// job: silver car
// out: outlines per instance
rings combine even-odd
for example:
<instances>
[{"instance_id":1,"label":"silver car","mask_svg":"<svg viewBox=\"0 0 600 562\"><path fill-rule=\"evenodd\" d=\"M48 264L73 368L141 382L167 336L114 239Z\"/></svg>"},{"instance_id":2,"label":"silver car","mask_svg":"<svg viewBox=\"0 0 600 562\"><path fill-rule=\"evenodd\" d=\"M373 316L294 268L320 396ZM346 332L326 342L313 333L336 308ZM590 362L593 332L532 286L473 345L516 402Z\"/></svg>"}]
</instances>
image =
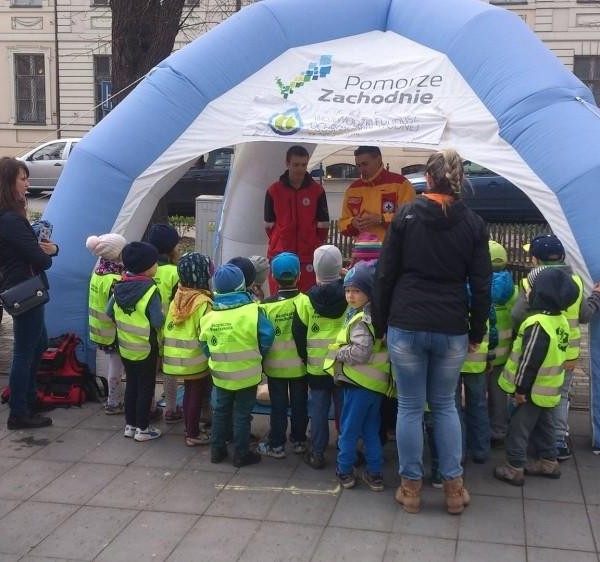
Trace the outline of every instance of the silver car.
<instances>
[{"instance_id":1,"label":"silver car","mask_svg":"<svg viewBox=\"0 0 600 562\"><path fill-rule=\"evenodd\" d=\"M65 138L47 142L31 150L18 158L27 164L29 171L29 192L32 194L37 194L43 191L50 191L54 190L59 177L68 158L77 144L82 139L78 138Z\"/></svg>"}]
</instances>

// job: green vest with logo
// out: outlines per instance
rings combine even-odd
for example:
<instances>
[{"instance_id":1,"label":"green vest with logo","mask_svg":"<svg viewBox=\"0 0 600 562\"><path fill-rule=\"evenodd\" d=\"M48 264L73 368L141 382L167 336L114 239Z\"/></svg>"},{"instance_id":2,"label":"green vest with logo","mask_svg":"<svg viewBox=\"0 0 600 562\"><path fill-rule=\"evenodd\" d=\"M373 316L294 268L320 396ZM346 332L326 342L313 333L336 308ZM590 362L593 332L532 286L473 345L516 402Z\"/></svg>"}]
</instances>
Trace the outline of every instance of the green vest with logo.
<instances>
[{"instance_id":1,"label":"green vest with logo","mask_svg":"<svg viewBox=\"0 0 600 562\"><path fill-rule=\"evenodd\" d=\"M577 299L564 313L569 325L569 346L567 350L567 360L569 361L578 359L580 354L581 332L579 321L579 313L583 297L583 282L580 276L576 274L572 274L571 277L578 287L579 293ZM522 284L525 290L529 290L529 282L525 277Z\"/></svg>"},{"instance_id":2,"label":"green vest with logo","mask_svg":"<svg viewBox=\"0 0 600 562\"><path fill-rule=\"evenodd\" d=\"M173 323L172 305L169 307L163 331L163 374L185 378L186 376L199 374L208 370L208 359L201 348L198 336L200 332L200 320L207 310L208 303L203 303L196 312L178 324Z\"/></svg>"},{"instance_id":3,"label":"green vest with logo","mask_svg":"<svg viewBox=\"0 0 600 562\"><path fill-rule=\"evenodd\" d=\"M345 312L338 318L328 318L319 314L314 308L308 297L305 299L301 300L296 303L297 312L301 320L307 327L307 362L306 369L308 374L320 376L330 376L323 369L323 364L324 360L327 355L329 345L335 342L338 335L344 324Z\"/></svg>"},{"instance_id":4,"label":"green vest with logo","mask_svg":"<svg viewBox=\"0 0 600 562\"><path fill-rule=\"evenodd\" d=\"M292 323L296 307L296 302L309 298L300 293L292 298L260 304L260 307L268 318L273 324L275 332L275 337L272 347L263 360L263 370L267 376L275 378L298 378L306 375L306 367L298 354L292 331Z\"/></svg>"},{"instance_id":5,"label":"green vest with logo","mask_svg":"<svg viewBox=\"0 0 600 562\"><path fill-rule=\"evenodd\" d=\"M489 344L489 322L487 325L487 331L477 351L467 353L465 360L461 369L461 373L466 374L483 374L486 369Z\"/></svg>"},{"instance_id":6,"label":"green vest with logo","mask_svg":"<svg viewBox=\"0 0 600 562\"><path fill-rule=\"evenodd\" d=\"M342 373L341 380L347 379L350 383L387 396L391 395L392 389L391 367L387 350L380 339L376 339L372 325L368 324L368 328L374 339L374 344L372 354L367 364L353 365L346 363L341 364ZM362 320L365 313L361 311L354 315L347 324L339 332L335 342L329 345L328 352L322 368L328 373L334 376L334 368L337 352L341 347L351 344L350 333L353 325Z\"/></svg>"},{"instance_id":7,"label":"green vest with logo","mask_svg":"<svg viewBox=\"0 0 600 562\"><path fill-rule=\"evenodd\" d=\"M134 361L139 361L145 359L150 354L151 348L151 328L149 320L146 314L147 306L154 293L158 291L157 287L153 284L144 294L136 304L134 310L131 314L127 314L115 301L114 306L114 312L117 329L117 336L120 356L126 359Z\"/></svg>"},{"instance_id":8,"label":"green vest with logo","mask_svg":"<svg viewBox=\"0 0 600 562\"><path fill-rule=\"evenodd\" d=\"M166 316L173 294L174 289L177 285L179 281L179 277L176 265L168 263L167 264L159 265L156 273L154 277L154 280L159 290L161 298L163 313Z\"/></svg>"},{"instance_id":9,"label":"green vest with logo","mask_svg":"<svg viewBox=\"0 0 600 562\"><path fill-rule=\"evenodd\" d=\"M117 274L110 274L100 275L94 272L90 281L88 307L88 319L90 331L90 340L95 343L108 346L114 343L116 335L116 328L114 322L106 313L106 308L111 292L113 284L122 277Z\"/></svg>"},{"instance_id":10,"label":"green vest with logo","mask_svg":"<svg viewBox=\"0 0 600 562\"><path fill-rule=\"evenodd\" d=\"M508 360L498 380L499 385L506 393L514 393L516 389L516 375L521 358L524 332L528 327L538 323L550 338L550 342L547 354L537 374L531 390L531 399L536 406L551 408L559 404L561 396L560 391L564 378L564 364L568 345L569 329L568 322L563 314L557 315L533 314L522 322L515 340Z\"/></svg>"},{"instance_id":11,"label":"green vest with logo","mask_svg":"<svg viewBox=\"0 0 600 562\"><path fill-rule=\"evenodd\" d=\"M498 343L494 351L495 357L492 362L493 366L505 365L511 350L512 342L512 327L511 312L519 292L517 287L515 287L513 294L509 300L504 304L500 304L494 305L496 316L496 325L498 336Z\"/></svg>"},{"instance_id":12,"label":"green vest with logo","mask_svg":"<svg viewBox=\"0 0 600 562\"><path fill-rule=\"evenodd\" d=\"M259 309L257 303L250 303L233 309L214 309L203 316L200 322L201 331L200 336L200 341L205 341L210 351L209 365L215 386L232 391L242 390L257 385L261 381L262 371L262 357L259 350L258 333L258 319Z\"/></svg>"}]
</instances>

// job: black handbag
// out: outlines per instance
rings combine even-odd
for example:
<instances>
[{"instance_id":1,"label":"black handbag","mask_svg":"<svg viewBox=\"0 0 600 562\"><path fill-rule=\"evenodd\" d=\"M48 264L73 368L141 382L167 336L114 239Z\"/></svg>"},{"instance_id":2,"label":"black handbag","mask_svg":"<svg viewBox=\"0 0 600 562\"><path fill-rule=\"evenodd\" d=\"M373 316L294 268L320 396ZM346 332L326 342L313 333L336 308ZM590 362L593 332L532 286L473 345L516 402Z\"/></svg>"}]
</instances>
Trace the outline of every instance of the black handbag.
<instances>
[{"instance_id":1,"label":"black handbag","mask_svg":"<svg viewBox=\"0 0 600 562\"><path fill-rule=\"evenodd\" d=\"M49 301L49 296L48 289L41 275L37 275L1 292L0 297L3 307L11 316L18 316L36 307L44 304Z\"/></svg>"}]
</instances>

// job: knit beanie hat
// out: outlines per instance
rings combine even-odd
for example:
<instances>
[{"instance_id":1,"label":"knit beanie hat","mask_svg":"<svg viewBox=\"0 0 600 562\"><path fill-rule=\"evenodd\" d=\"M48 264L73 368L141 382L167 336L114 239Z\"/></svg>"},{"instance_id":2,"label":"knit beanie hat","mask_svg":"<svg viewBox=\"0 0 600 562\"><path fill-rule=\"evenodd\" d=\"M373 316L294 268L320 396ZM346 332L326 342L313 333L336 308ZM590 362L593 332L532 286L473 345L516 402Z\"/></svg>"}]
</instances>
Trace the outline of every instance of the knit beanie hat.
<instances>
[{"instance_id":1,"label":"knit beanie hat","mask_svg":"<svg viewBox=\"0 0 600 562\"><path fill-rule=\"evenodd\" d=\"M342 255L340 251L336 246L330 245L324 245L314 249L313 266L317 280L322 283L329 283L337 281L340 277L340 273L343 265Z\"/></svg>"},{"instance_id":2,"label":"knit beanie hat","mask_svg":"<svg viewBox=\"0 0 600 562\"><path fill-rule=\"evenodd\" d=\"M346 275L343 283L344 287L354 287L359 289L368 296L369 300L371 299L374 285L374 268L365 264L359 263L350 269Z\"/></svg>"},{"instance_id":3,"label":"knit beanie hat","mask_svg":"<svg viewBox=\"0 0 600 562\"><path fill-rule=\"evenodd\" d=\"M506 268L507 263L507 253L505 249L502 245L495 241L489 240L488 244L492 266L494 271L499 271Z\"/></svg>"},{"instance_id":4,"label":"knit beanie hat","mask_svg":"<svg viewBox=\"0 0 600 562\"><path fill-rule=\"evenodd\" d=\"M127 243L125 239L122 235L114 233L110 233L97 236L89 236L86 241L86 248L91 251L93 255L103 258L110 261L118 261L120 258L122 250Z\"/></svg>"},{"instance_id":5,"label":"knit beanie hat","mask_svg":"<svg viewBox=\"0 0 600 562\"><path fill-rule=\"evenodd\" d=\"M219 267L215 272L213 279L213 286L216 293L222 294L243 291L246 289L245 281L243 273L240 268L233 264L229 263Z\"/></svg>"},{"instance_id":6,"label":"knit beanie hat","mask_svg":"<svg viewBox=\"0 0 600 562\"><path fill-rule=\"evenodd\" d=\"M158 251L153 245L146 242L135 241L125 245L122 251L122 260L126 270L134 274L141 273L151 268L158 261Z\"/></svg>"},{"instance_id":7,"label":"knit beanie hat","mask_svg":"<svg viewBox=\"0 0 600 562\"><path fill-rule=\"evenodd\" d=\"M300 262L298 256L291 252L283 252L273 257L271 264L271 269L273 277L277 280L291 280L297 278L300 274Z\"/></svg>"},{"instance_id":8,"label":"knit beanie hat","mask_svg":"<svg viewBox=\"0 0 600 562\"><path fill-rule=\"evenodd\" d=\"M150 227L148 234L148 242L154 246L158 250L159 254L170 254L179 242L180 241L180 237L176 229L172 226L168 224L155 224Z\"/></svg>"},{"instance_id":9,"label":"knit beanie hat","mask_svg":"<svg viewBox=\"0 0 600 562\"><path fill-rule=\"evenodd\" d=\"M369 232L362 232L356 239L352 253L352 258L356 261L370 261L378 259L381 251L382 243L377 236Z\"/></svg>"},{"instance_id":10,"label":"knit beanie hat","mask_svg":"<svg viewBox=\"0 0 600 562\"><path fill-rule=\"evenodd\" d=\"M246 287L250 287L254 283L256 276L256 271L252 262L249 258L243 257L235 257L230 259L228 263L232 264L238 267L242 272L244 276L245 282Z\"/></svg>"},{"instance_id":11,"label":"knit beanie hat","mask_svg":"<svg viewBox=\"0 0 600 562\"><path fill-rule=\"evenodd\" d=\"M531 290L528 298L530 309L543 310L554 312L564 311L576 301L579 295L579 288L570 275L565 272L562 268L550 266L543 266L532 269L527 277Z\"/></svg>"},{"instance_id":12,"label":"knit beanie hat","mask_svg":"<svg viewBox=\"0 0 600 562\"><path fill-rule=\"evenodd\" d=\"M556 235L552 234L546 234L535 237L530 244L525 245L524 249L530 253L534 257L543 262L560 261L564 260L565 252L563 245Z\"/></svg>"},{"instance_id":13,"label":"knit beanie hat","mask_svg":"<svg viewBox=\"0 0 600 562\"><path fill-rule=\"evenodd\" d=\"M213 265L210 257L201 254L196 252L191 252L183 255L180 259L177 265L177 269L181 285L185 287L197 289L209 290L209 282L213 272Z\"/></svg>"},{"instance_id":14,"label":"knit beanie hat","mask_svg":"<svg viewBox=\"0 0 600 562\"><path fill-rule=\"evenodd\" d=\"M266 282L270 268L269 262L267 258L262 256L256 256L256 255L249 258L255 267L256 273L255 283L261 285Z\"/></svg>"}]
</instances>

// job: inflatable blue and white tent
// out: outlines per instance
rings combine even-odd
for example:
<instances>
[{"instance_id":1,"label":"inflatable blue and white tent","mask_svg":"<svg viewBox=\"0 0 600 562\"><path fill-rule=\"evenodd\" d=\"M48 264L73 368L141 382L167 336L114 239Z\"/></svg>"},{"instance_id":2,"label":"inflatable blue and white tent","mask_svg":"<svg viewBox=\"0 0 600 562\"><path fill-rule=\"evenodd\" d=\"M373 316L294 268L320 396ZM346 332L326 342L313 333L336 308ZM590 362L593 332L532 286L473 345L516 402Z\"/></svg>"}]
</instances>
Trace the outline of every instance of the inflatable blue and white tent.
<instances>
[{"instance_id":1,"label":"inflatable blue and white tent","mask_svg":"<svg viewBox=\"0 0 600 562\"><path fill-rule=\"evenodd\" d=\"M504 176L525 191L538 206L566 247L569 261L584 278L587 290L600 276L600 245L597 241L597 216L600 205L600 114L588 89L551 54L517 15L477 0L264 0L246 8L162 63L105 119L86 136L71 156L44 216L55 225L55 238L62 250L50 272L52 297L47 324L52 335L68 330L87 333L87 284L95 261L84 245L86 236L117 230L129 240L140 239L159 199L200 154L221 146L236 145L236 157L227 190L220 230L222 256L264 252L262 209L265 188L282 169L288 143L301 143L312 149L326 143L332 152L341 146L368 144L436 149L448 147ZM593 377L600 382L600 318L592 324Z\"/></svg>"}]
</instances>

